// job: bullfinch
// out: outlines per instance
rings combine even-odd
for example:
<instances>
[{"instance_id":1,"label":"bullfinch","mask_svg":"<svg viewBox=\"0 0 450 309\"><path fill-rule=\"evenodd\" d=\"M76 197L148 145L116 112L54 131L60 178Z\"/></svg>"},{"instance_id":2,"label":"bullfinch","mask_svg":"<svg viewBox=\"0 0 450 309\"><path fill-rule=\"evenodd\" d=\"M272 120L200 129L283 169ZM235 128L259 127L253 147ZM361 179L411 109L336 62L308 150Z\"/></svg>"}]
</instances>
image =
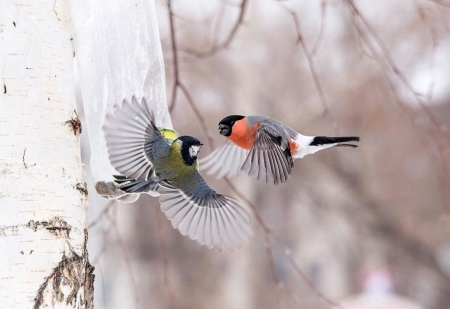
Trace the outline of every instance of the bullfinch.
<instances>
[{"instance_id":1,"label":"bullfinch","mask_svg":"<svg viewBox=\"0 0 450 309\"><path fill-rule=\"evenodd\" d=\"M218 127L219 132L229 140L200 161L203 169L208 170L207 174L214 175L218 178L244 174L252 176L272 184L279 184L287 181L292 171L294 159L303 157L323 149L340 146L357 147L357 145L345 142L356 142L360 140L358 136L337 137L315 136L304 136L287 126L271 118L262 116L252 116L230 115L221 120Z\"/></svg>"}]
</instances>

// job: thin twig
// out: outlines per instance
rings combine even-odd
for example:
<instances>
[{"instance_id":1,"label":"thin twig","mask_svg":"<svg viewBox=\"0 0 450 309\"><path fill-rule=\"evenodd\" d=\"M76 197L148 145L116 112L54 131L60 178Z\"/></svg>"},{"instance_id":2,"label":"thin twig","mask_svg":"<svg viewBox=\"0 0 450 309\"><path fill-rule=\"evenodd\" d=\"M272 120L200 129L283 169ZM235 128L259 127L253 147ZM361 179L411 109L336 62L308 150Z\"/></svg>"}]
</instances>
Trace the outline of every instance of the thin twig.
<instances>
[{"instance_id":1,"label":"thin twig","mask_svg":"<svg viewBox=\"0 0 450 309\"><path fill-rule=\"evenodd\" d=\"M292 256L291 251L287 245L286 246L279 235L269 227L263 218L254 204L241 192L233 185L229 179L224 179L227 183L235 193L242 200L250 207L258 222L261 226L266 234L276 241L282 249L284 254L295 271L308 285L315 294L319 298L330 305L335 308L345 309L341 304L331 299L318 290L301 269L296 262Z\"/></svg>"},{"instance_id":2,"label":"thin twig","mask_svg":"<svg viewBox=\"0 0 450 309\"><path fill-rule=\"evenodd\" d=\"M297 14L283 3L277 2L286 12L290 14L293 19L295 25L298 38L298 41L301 45L308 63L313 80L321 103L323 108L323 115L328 118L336 135L338 133L338 128L337 123L333 116L331 115L322 85L318 76L312 54L311 53L304 39L301 31L300 24Z\"/></svg>"},{"instance_id":3,"label":"thin twig","mask_svg":"<svg viewBox=\"0 0 450 309\"><path fill-rule=\"evenodd\" d=\"M323 35L325 31L326 27L326 13L328 2L328 0L323 0L321 4L321 22L320 27L319 34L311 50L311 56L314 57L320 47L321 44L323 40Z\"/></svg>"},{"instance_id":4,"label":"thin twig","mask_svg":"<svg viewBox=\"0 0 450 309\"><path fill-rule=\"evenodd\" d=\"M219 51L228 47L232 41L236 34L238 30L243 23L244 16L248 5L248 0L242 0L242 1L239 7L239 14L237 19L232 28L223 42L219 44L216 44L206 51L195 51L189 48L183 48L179 50L193 55L199 58L204 58L209 57L213 55Z\"/></svg>"},{"instance_id":5,"label":"thin twig","mask_svg":"<svg viewBox=\"0 0 450 309\"><path fill-rule=\"evenodd\" d=\"M223 18L225 14L226 6L227 4L223 2L222 2L219 9L218 16L214 25L213 32L213 42L217 41L217 38L219 35L223 25Z\"/></svg>"},{"instance_id":6,"label":"thin twig","mask_svg":"<svg viewBox=\"0 0 450 309\"><path fill-rule=\"evenodd\" d=\"M448 178L450 175L447 164L448 160L446 153L450 147L450 140L442 130L442 125L431 111L423 102L417 93L413 89L395 63L389 51L381 38L362 15L356 7L352 0L346 0L349 6L353 16L353 22L358 32L367 45L372 51L377 61L383 69L382 71L396 99L396 101L403 110L406 111L414 125L417 125L416 118L416 114L400 98L396 93L396 88L393 81L386 72L391 72L401 80L404 85L414 97L431 122L434 135L429 139L436 141L435 145L427 141L430 147L437 148L439 156L440 165L435 165L441 189L442 201L447 208L450 209L450 192L448 192ZM431 134L422 129L424 135ZM381 51L378 54L376 46ZM372 41L377 45L373 46ZM427 152L429 150L424 147ZM430 158L434 158L431 154ZM362 25L357 22L360 21ZM366 28L367 32L363 30Z\"/></svg>"},{"instance_id":7,"label":"thin twig","mask_svg":"<svg viewBox=\"0 0 450 309\"><path fill-rule=\"evenodd\" d=\"M424 103L417 93L412 87L398 67L392 57L389 50L384 43L384 42L377 32L374 29L371 25L361 13L352 0L346 0L349 6L352 13L360 20L371 36L377 44L381 51L384 58L392 70L393 73L398 77L413 96L419 105L434 125L434 129L438 136L443 134L441 129L442 125L435 115L431 111ZM449 141L447 139L447 144Z\"/></svg>"},{"instance_id":8,"label":"thin twig","mask_svg":"<svg viewBox=\"0 0 450 309\"><path fill-rule=\"evenodd\" d=\"M426 96L428 100L432 100L432 95L436 82L435 74L433 74L433 72L435 68L435 55L438 45L437 33L436 29L432 26L429 20L424 8L420 6L418 8L418 12L420 17L424 24L428 26L430 33L432 44L430 53L429 66L429 70L431 78L430 79Z\"/></svg>"},{"instance_id":9,"label":"thin twig","mask_svg":"<svg viewBox=\"0 0 450 309\"><path fill-rule=\"evenodd\" d=\"M102 230L102 247L99 254L91 260L91 264L95 266L96 266L100 259L106 251L107 250L107 246L110 235L110 231L111 225L110 223L107 228Z\"/></svg>"},{"instance_id":10,"label":"thin twig","mask_svg":"<svg viewBox=\"0 0 450 309\"><path fill-rule=\"evenodd\" d=\"M95 226L102 220L105 215L114 204L117 201L115 200L110 200L105 206L101 213L100 213L96 219L94 219L90 224L89 222L88 229L94 228L93 227Z\"/></svg>"},{"instance_id":11,"label":"thin twig","mask_svg":"<svg viewBox=\"0 0 450 309\"><path fill-rule=\"evenodd\" d=\"M302 308L307 309L309 309L308 308L292 290L288 288L284 282L282 282L280 278L276 269L271 242L270 239L270 235L269 233L265 233L265 243L266 253L271 271L272 277L278 289L279 289L283 292L296 304Z\"/></svg>"},{"instance_id":12,"label":"thin twig","mask_svg":"<svg viewBox=\"0 0 450 309\"><path fill-rule=\"evenodd\" d=\"M324 295L321 291L317 289L313 283L301 269L297 263L292 256L291 251L288 246L284 244L283 240L277 234L273 233L272 237L273 237L282 249L285 254L291 265L299 276L304 280L314 292L318 298L322 299L330 305L335 308L346 309L341 304L335 301Z\"/></svg>"},{"instance_id":13,"label":"thin twig","mask_svg":"<svg viewBox=\"0 0 450 309\"><path fill-rule=\"evenodd\" d=\"M207 125L205 120L201 113L197 107L188 90L184 85L184 84L180 82L179 86L189 103L194 112L199 120L200 124L201 125L204 132L207 137L211 150L215 149L214 148L214 137L211 131Z\"/></svg>"}]
</instances>

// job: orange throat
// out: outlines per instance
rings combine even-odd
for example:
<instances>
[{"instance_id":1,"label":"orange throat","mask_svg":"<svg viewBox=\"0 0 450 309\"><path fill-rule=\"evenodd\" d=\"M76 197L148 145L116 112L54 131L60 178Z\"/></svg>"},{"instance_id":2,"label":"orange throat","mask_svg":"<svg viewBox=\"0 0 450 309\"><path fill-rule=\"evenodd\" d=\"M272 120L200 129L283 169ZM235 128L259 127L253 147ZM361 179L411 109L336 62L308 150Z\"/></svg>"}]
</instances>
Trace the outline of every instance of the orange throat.
<instances>
[{"instance_id":1,"label":"orange throat","mask_svg":"<svg viewBox=\"0 0 450 309\"><path fill-rule=\"evenodd\" d=\"M250 150L254 143L254 135L259 127L259 123L253 126L253 128L249 128L246 118L236 121L232 128L232 133L230 136L226 137L235 144L243 149Z\"/></svg>"}]
</instances>

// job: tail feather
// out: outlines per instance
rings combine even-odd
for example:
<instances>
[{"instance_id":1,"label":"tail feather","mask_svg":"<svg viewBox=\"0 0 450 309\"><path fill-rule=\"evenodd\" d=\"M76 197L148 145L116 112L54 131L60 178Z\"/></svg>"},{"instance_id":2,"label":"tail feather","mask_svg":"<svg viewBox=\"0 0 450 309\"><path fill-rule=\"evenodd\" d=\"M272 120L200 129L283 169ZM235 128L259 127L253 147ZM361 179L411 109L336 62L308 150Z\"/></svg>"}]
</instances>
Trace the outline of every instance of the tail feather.
<instances>
[{"instance_id":1,"label":"tail feather","mask_svg":"<svg viewBox=\"0 0 450 309\"><path fill-rule=\"evenodd\" d=\"M332 147L339 147L337 146L357 148L358 146L354 144L346 143L347 142L357 142L361 139L356 136L339 137L313 136L305 136L298 134L296 138L297 143L301 146L299 151L294 155L294 158L302 158L307 155L315 153L318 151Z\"/></svg>"},{"instance_id":2,"label":"tail feather","mask_svg":"<svg viewBox=\"0 0 450 309\"><path fill-rule=\"evenodd\" d=\"M358 141L361 139L360 138L356 136L342 137L332 137L320 136L316 136L310 144L310 146L318 146L328 144L332 144L346 142L354 141ZM348 145L352 147L357 147L357 145L351 144L338 144L341 145Z\"/></svg>"},{"instance_id":3,"label":"tail feather","mask_svg":"<svg viewBox=\"0 0 450 309\"><path fill-rule=\"evenodd\" d=\"M151 191L157 191L159 188L159 182L158 178L153 176L146 180L138 180L120 175L114 175L115 181L119 186L121 190L127 193L147 193Z\"/></svg>"}]
</instances>

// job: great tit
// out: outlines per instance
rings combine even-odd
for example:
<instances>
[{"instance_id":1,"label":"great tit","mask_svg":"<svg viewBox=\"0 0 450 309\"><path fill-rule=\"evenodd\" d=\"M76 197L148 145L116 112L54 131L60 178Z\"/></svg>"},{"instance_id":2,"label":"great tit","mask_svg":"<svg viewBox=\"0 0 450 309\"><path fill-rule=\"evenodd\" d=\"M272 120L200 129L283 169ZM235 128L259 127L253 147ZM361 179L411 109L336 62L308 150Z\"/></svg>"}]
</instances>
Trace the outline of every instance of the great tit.
<instances>
[{"instance_id":1,"label":"great tit","mask_svg":"<svg viewBox=\"0 0 450 309\"><path fill-rule=\"evenodd\" d=\"M179 136L170 145L161 134L155 125L153 114L144 99L139 103L134 97L130 103L126 101L119 107L115 107L112 113L107 116L104 130L109 158L113 167L122 174L114 176L121 190L128 193L151 193L159 190L161 208L174 228L178 229L182 235L186 235L203 245L230 250L240 247L248 240L252 233L249 216L245 210L239 206L235 199L217 193L209 187L198 171L199 166L197 156L202 145L198 139L190 136Z\"/></svg>"},{"instance_id":2,"label":"great tit","mask_svg":"<svg viewBox=\"0 0 450 309\"><path fill-rule=\"evenodd\" d=\"M229 139L223 145L201 160L202 168L208 170L207 175L215 174L217 178L233 176L239 174L246 174L264 180L268 183L279 184L287 181L292 171L294 159L303 157L308 154L312 154L320 150L337 146L357 147L357 145L345 143L353 141L357 142L361 139L357 136L337 137L315 136L304 136L287 126L273 119L262 116L252 116L230 115L221 120L218 127L219 133Z\"/></svg>"}]
</instances>

